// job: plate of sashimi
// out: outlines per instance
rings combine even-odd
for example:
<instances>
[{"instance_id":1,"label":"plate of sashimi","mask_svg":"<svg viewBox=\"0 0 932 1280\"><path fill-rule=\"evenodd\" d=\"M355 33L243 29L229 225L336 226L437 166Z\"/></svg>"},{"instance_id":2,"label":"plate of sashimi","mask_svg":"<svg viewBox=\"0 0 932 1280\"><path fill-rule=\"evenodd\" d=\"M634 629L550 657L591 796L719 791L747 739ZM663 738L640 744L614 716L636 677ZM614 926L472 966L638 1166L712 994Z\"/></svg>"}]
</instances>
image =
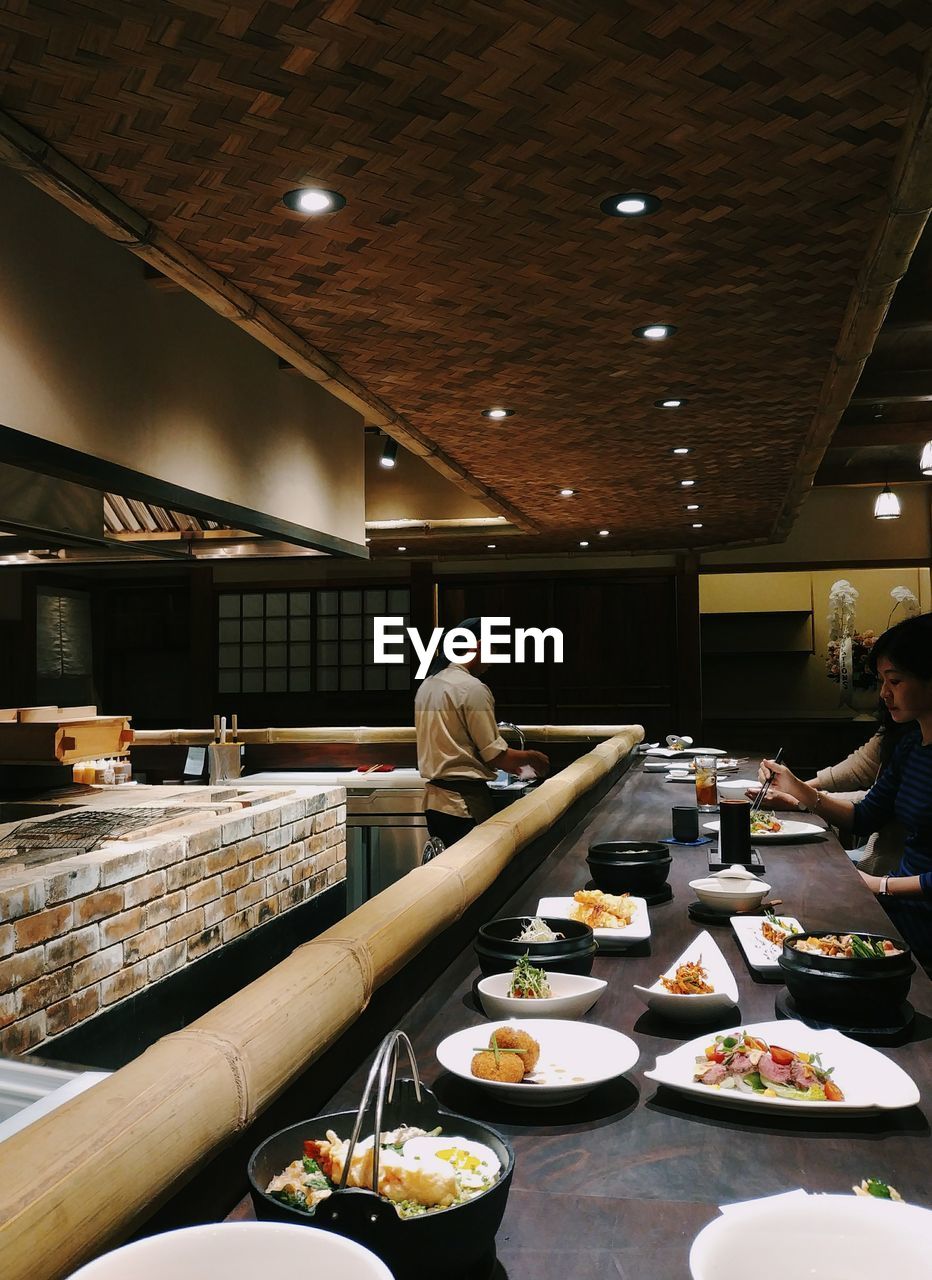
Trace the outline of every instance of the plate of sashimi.
<instances>
[{"instance_id":1,"label":"plate of sashimi","mask_svg":"<svg viewBox=\"0 0 932 1280\"><path fill-rule=\"evenodd\" d=\"M799 1021L785 1020L750 1025L699 1037L660 1057L646 1077L702 1101L749 1109L769 1108L810 1114L814 1111L854 1114L908 1107L918 1103L920 1094L912 1079L887 1056L834 1030L814 1030Z\"/></svg>"}]
</instances>

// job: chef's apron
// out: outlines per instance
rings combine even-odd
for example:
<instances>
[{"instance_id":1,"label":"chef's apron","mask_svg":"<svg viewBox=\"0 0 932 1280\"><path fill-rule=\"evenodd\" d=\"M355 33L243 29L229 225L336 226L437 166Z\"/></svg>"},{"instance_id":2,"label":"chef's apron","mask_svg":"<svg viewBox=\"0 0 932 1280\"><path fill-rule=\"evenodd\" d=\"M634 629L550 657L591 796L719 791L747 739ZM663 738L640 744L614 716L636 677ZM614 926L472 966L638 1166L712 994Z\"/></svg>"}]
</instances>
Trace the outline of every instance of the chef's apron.
<instances>
[{"instance_id":1,"label":"chef's apron","mask_svg":"<svg viewBox=\"0 0 932 1280\"><path fill-rule=\"evenodd\" d=\"M495 799L490 791L486 782L479 779L431 778L429 784L445 790L454 792L461 796L466 806L469 816L477 825L493 815L497 810Z\"/></svg>"}]
</instances>

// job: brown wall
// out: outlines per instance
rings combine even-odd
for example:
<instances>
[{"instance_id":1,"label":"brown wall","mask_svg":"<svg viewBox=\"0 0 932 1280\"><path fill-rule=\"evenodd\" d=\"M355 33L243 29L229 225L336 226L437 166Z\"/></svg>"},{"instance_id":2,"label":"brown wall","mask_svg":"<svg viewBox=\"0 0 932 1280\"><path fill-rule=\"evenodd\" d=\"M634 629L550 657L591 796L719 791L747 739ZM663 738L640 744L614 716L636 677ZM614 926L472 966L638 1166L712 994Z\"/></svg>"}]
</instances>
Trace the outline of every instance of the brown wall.
<instances>
[{"instance_id":1,"label":"brown wall","mask_svg":"<svg viewBox=\"0 0 932 1280\"><path fill-rule=\"evenodd\" d=\"M0 424L188 489L361 545L364 541L363 425L360 415L304 378L279 371L277 357L187 293L162 291L144 279L139 261L12 172L0 166L0 312Z\"/></svg>"}]
</instances>

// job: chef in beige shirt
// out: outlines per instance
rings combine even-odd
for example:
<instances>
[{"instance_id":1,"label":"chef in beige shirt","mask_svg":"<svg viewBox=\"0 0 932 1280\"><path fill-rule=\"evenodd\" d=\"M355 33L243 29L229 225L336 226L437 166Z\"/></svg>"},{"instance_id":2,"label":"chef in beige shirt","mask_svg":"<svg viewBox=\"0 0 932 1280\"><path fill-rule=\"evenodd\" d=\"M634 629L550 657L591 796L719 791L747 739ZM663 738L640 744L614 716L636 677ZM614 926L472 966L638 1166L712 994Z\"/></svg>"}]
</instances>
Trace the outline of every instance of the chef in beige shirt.
<instances>
[{"instance_id":1,"label":"chef in beige shirt","mask_svg":"<svg viewBox=\"0 0 932 1280\"><path fill-rule=\"evenodd\" d=\"M415 720L419 771L426 780L425 804L428 832L448 847L495 811L494 799L486 784L495 778L498 768L517 774L522 766L529 766L541 778L549 772L549 759L539 751L511 749L498 732L493 694L477 675L485 666L478 648L480 619L472 617L459 625L477 636L477 653L466 663L451 663L439 656L418 690L415 701Z\"/></svg>"}]
</instances>

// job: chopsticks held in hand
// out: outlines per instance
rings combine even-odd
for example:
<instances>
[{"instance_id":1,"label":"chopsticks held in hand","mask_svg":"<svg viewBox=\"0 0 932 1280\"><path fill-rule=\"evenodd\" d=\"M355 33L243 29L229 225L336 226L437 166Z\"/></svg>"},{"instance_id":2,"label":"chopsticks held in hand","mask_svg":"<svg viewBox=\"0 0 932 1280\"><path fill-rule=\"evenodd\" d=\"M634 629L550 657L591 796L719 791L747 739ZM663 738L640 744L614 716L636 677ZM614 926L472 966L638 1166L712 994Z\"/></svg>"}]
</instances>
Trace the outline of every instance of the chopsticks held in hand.
<instances>
[{"instance_id":1,"label":"chopsticks held in hand","mask_svg":"<svg viewBox=\"0 0 932 1280\"><path fill-rule=\"evenodd\" d=\"M751 812L759 811L769 789L775 777L774 771L770 771L767 779L762 786L751 806ZM773 758L775 763L781 763L783 752L782 746Z\"/></svg>"}]
</instances>

